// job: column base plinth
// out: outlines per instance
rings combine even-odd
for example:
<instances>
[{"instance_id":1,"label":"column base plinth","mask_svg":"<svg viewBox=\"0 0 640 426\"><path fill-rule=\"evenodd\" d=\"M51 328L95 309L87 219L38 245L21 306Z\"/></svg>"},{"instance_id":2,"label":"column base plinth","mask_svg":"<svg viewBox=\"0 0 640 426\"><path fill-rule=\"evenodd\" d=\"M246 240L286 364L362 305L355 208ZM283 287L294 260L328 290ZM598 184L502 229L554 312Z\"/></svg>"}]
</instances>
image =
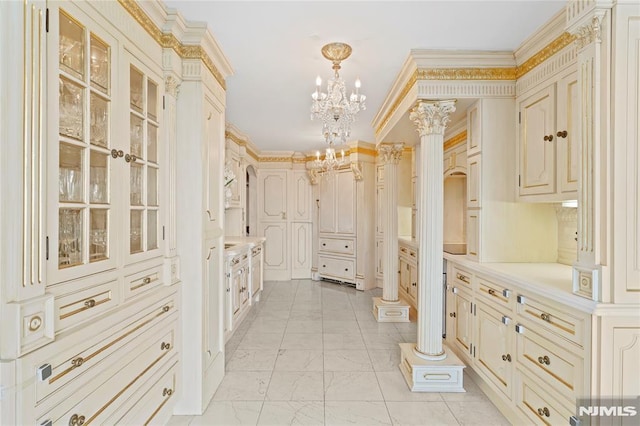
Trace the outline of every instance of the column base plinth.
<instances>
[{"instance_id":1,"label":"column base plinth","mask_svg":"<svg viewBox=\"0 0 640 426\"><path fill-rule=\"evenodd\" d=\"M447 347L443 347L447 357L443 360L437 361L426 360L416 355L414 351L415 347L415 343L400 343L401 354L401 358L399 367L409 387L412 392L466 392L463 387L463 370L465 367L464 363Z\"/></svg>"},{"instance_id":2,"label":"column base plinth","mask_svg":"<svg viewBox=\"0 0 640 426\"><path fill-rule=\"evenodd\" d=\"M373 297L373 314L377 322L410 322L409 316L410 306L402 300L390 303L384 301L379 297Z\"/></svg>"}]
</instances>

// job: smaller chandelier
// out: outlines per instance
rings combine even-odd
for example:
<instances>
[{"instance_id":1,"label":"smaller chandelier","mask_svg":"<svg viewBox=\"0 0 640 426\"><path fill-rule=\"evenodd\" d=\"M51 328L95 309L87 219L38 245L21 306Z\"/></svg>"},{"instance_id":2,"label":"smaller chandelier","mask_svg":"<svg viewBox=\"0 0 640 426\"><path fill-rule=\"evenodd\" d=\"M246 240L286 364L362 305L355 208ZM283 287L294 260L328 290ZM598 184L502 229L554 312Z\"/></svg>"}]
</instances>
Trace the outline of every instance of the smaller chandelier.
<instances>
[{"instance_id":1,"label":"smaller chandelier","mask_svg":"<svg viewBox=\"0 0 640 426\"><path fill-rule=\"evenodd\" d=\"M345 160L345 154L344 150L341 150L341 154L339 159L337 158L335 150L331 144L325 151L325 156L322 160L320 156L320 151L316 151L316 158L313 162L312 168L318 171L318 173L324 176L327 176L333 173L346 163Z\"/></svg>"},{"instance_id":2,"label":"smaller chandelier","mask_svg":"<svg viewBox=\"0 0 640 426\"><path fill-rule=\"evenodd\" d=\"M318 75L316 82L316 90L312 95L311 120L319 119L323 122L322 133L327 143L345 143L350 136L350 125L354 122L358 111L366 109L365 102L366 96L359 93L361 84L358 78L355 83L355 90L347 97L345 84L339 75L340 63L351 55L352 49L348 44L336 42L323 46L322 55L333 62L334 77L328 80L326 93L321 90L322 80Z\"/></svg>"}]
</instances>

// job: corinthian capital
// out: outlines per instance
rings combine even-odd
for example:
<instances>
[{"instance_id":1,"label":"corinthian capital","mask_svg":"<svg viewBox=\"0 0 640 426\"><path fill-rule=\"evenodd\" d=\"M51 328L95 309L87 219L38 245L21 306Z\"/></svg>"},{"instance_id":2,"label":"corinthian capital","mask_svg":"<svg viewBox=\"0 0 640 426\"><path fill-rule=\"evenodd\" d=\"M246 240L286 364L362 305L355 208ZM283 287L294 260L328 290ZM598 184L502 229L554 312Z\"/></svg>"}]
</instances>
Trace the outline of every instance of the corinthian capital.
<instances>
[{"instance_id":1,"label":"corinthian capital","mask_svg":"<svg viewBox=\"0 0 640 426\"><path fill-rule=\"evenodd\" d=\"M378 145L378 152L380 156L381 160L383 164L389 163L398 164L402 154L404 147L404 143L382 143Z\"/></svg>"},{"instance_id":2,"label":"corinthian capital","mask_svg":"<svg viewBox=\"0 0 640 426\"><path fill-rule=\"evenodd\" d=\"M449 115L455 111L455 100L446 100L442 101L419 101L415 107L411 110L409 118L416 124L418 133L422 136L433 134L437 134L444 135L445 128L449 121Z\"/></svg>"},{"instance_id":3,"label":"corinthian capital","mask_svg":"<svg viewBox=\"0 0 640 426\"><path fill-rule=\"evenodd\" d=\"M575 34L575 43L578 49L581 49L589 45L594 42L598 44L602 42L602 22L605 12L599 11L592 17L591 22L578 28Z\"/></svg>"},{"instance_id":4,"label":"corinthian capital","mask_svg":"<svg viewBox=\"0 0 640 426\"><path fill-rule=\"evenodd\" d=\"M165 78L165 91L170 95L176 98L179 91L180 82L177 79L170 75Z\"/></svg>"}]
</instances>

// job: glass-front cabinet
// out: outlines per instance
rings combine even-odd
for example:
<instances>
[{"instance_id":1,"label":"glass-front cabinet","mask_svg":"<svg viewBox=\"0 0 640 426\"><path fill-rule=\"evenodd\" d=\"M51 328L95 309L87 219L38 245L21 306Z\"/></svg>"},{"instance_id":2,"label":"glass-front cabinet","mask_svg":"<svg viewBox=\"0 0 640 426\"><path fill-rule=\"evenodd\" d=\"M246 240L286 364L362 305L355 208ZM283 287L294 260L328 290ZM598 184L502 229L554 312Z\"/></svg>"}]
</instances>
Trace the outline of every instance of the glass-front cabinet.
<instances>
[{"instance_id":1,"label":"glass-front cabinet","mask_svg":"<svg viewBox=\"0 0 640 426\"><path fill-rule=\"evenodd\" d=\"M59 109L51 108L49 125L50 137L47 145L50 161L47 183L49 214L47 235L49 283L55 283L115 268L119 266L160 255L162 238L160 203L160 151L159 147L161 100L160 76L148 69L88 16L67 11L64 4L58 9L51 10L51 19L59 21L51 27L60 29L49 39L58 43L58 49L49 49L48 63L58 65L49 69L49 99L56 99Z\"/></svg>"}]
</instances>

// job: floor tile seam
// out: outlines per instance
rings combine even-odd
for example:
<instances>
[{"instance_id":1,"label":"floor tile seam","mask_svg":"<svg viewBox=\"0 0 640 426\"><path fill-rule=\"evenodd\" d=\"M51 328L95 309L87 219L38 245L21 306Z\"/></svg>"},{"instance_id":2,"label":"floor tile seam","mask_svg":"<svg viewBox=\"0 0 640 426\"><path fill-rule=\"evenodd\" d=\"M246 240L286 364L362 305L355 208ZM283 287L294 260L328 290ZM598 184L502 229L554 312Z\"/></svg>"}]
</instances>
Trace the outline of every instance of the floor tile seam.
<instances>
[{"instance_id":1,"label":"floor tile seam","mask_svg":"<svg viewBox=\"0 0 640 426\"><path fill-rule=\"evenodd\" d=\"M458 424L458 425L462 425L463 424L460 419L459 420L452 409L449 405L449 403L445 398L442 398L447 407L449 411ZM454 402L455 401L451 401L449 402ZM440 396L442 397L442 395Z\"/></svg>"}]
</instances>

